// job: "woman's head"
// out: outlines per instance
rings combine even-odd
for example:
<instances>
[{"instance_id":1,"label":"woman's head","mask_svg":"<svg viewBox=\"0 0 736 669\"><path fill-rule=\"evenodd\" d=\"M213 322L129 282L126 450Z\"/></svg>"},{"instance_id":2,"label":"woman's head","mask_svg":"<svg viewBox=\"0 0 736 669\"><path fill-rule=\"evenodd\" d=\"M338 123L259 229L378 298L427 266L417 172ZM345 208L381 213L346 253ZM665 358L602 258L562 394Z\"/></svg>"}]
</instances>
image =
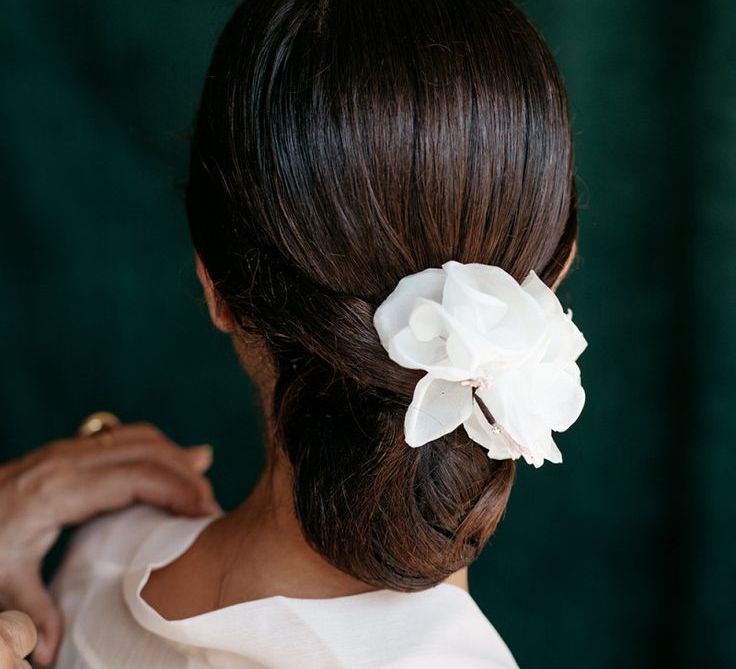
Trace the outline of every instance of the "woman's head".
<instances>
[{"instance_id":1,"label":"woman's head","mask_svg":"<svg viewBox=\"0 0 736 669\"><path fill-rule=\"evenodd\" d=\"M507 0L365 0L248 0L235 12L218 43L205 86L193 143L187 206L193 242L218 294L243 331L264 341L276 373L272 408L277 443L291 462L296 513L307 541L332 564L369 584L400 590L418 590L439 582L474 559L493 532L505 508L514 475L514 462L492 460L461 429L415 450L405 445L402 421L420 373L397 366L385 354L372 323L373 312L403 276L453 260L499 265L520 281L532 269L553 286L573 252L577 231L571 130L564 84L547 46L522 13Z\"/></svg>"}]
</instances>

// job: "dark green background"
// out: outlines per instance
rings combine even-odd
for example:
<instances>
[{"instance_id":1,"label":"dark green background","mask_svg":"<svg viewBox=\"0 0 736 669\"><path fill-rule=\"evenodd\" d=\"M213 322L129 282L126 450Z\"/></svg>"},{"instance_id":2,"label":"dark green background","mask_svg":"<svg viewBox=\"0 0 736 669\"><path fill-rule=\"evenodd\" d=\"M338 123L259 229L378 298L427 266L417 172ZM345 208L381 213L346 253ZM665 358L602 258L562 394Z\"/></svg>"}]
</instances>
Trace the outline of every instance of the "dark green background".
<instances>
[{"instance_id":1,"label":"dark green background","mask_svg":"<svg viewBox=\"0 0 736 669\"><path fill-rule=\"evenodd\" d=\"M578 171L583 201L580 263L560 293L591 342L581 361L589 401L580 422L559 440L566 464L533 470L523 466L505 521L471 575L474 596L509 644L523 669L736 667L735 563L736 269L736 4L727 0L688 3L657 0L533 0L524 5L550 41L569 86L574 117ZM1 343L0 458L12 457L72 431L88 411L108 407L126 420L150 419L181 443L211 442L217 448L213 477L224 505L235 504L254 481L262 459L253 396L225 337L212 330L200 301L179 191L186 173L187 137L210 50L234 3L210 0L4 0L0 28L0 189L3 216L0 228Z\"/></svg>"}]
</instances>

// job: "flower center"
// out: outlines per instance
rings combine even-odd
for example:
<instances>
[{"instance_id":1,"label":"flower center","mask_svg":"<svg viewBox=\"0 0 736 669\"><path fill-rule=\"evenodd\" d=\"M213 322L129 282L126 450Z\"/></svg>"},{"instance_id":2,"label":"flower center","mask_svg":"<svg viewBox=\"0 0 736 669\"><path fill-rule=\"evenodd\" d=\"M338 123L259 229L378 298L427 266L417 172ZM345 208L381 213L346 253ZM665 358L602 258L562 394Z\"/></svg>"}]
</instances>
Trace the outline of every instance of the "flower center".
<instances>
[{"instance_id":1,"label":"flower center","mask_svg":"<svg viewBox=\"0 0 736 669\"><path fill-rule=\"evenodd\" d=\"M493 381L491 377L477 377L461 381L461 386L468 386L479 389L485 389L491 386Z\"/></svg>"}]
</instances>

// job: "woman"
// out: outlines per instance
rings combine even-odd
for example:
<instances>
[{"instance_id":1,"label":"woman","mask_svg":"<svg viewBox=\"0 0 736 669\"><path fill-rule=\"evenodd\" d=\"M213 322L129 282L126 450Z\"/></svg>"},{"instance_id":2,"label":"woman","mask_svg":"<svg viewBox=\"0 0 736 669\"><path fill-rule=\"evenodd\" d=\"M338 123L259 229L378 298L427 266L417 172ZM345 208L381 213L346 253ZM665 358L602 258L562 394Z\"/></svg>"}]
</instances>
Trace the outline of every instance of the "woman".
<instances>
[{"instance_id":1,"label":"woman","mask_svg":"<svg viewBox=\"0 0 736 669\"><path fill-rule=\"evenodd\" d=\"M560 282L575 255L577 228L571 128L564 85L547 46L521 12L507 0L369 0L248 0L236 11L219 40L206 82L193 140L186 204L197 270L214 325L231 337L240 361L258 388L263 407L268 464L255 490L234 512L186 520L141 507L96 521L80 532L53 587L69 624L56 665L59 669L167 667L516 667L512 655L468 593L467 566L478 556L504 513L519 456L536 465L561 459L549 430L564 430L579 415L584 399L575 360L586 344L549 289Z\"/></svg>"}]
</instances>

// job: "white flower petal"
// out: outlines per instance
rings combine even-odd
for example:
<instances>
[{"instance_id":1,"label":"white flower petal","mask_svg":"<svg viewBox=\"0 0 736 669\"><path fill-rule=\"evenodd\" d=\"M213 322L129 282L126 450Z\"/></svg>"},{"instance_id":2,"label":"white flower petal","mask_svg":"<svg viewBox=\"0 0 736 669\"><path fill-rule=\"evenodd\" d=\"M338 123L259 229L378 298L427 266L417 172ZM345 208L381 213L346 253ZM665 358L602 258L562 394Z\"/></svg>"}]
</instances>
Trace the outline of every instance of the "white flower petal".
<instances>
[{"instance_id":1,"label":"white flower petal","mask_svg":"<svg viewBox=\"0 0 736 669\"><path fill-rule=\"evenodd\" d=\"M533 297L523 290L513 277L499 267L474 263L463 265L452 260L443 265L448 277L443 294L443 305L452 313L460 310L462 306L469 304L476 307L478 315L478 331L490 339L496 349L518 354L519 350L530 347L538 341L545 327L544 313ZM502 312L497 305L502 303L506 309Z\"/></svg>"},{"instance_id":2,"label":"white flower petal","mask_svg":"<svg viewBox=\"0 0 736 669\"><path fill-rule=\"evenodd\" d=\"M577 419L582 411L585 401L585 394L578 377L566 370L552 364L541 364L533 370L533 381L531 390L533 410L536 415L553 430L559 432L567 430Z\"/></svg>"},{"instance_id":3,"label":"white flower petal","mask_svg":"<svg viewBox=\"0 0 736 669\"><path fill-rule=\"evenodd\" d=\"M472 389L468 386L433 378L429 373L417 383L412 402L407 411L405 419L405 440L411 447L418 447L423 445L453 431L470 416L472 409Z\"/></svg>"},{"instance_id":4,"label":"white flower petal","mask_svg":"<svg viewBox=\"0 0 736 669\"><path fill-rule=\"evenodd\" d=\"M543 362L550 362L565 365L575 361L587 346L587 342L568 314L559 313L548 320L548 338L547 347L542 359Z\"/></svg>"},{"instance_id":5,"label":"white flower petal","mask_svg":"<svg viewBox=\"0 0 736 669\"><path fill-rule=\"evenodd\" d=\"M418 298L424 298L440 302L445 278L445 274L443 270L436 268L431 268L415 274L407 276L401 279L394 290L375 311L373 322L383 345L386 349L391 338L408 325L408 318Z\"/></svg>"},{"instance_id":6,"label":"white flower petal","mask_svg":"<svg viewBox=\"0 0 736 669\"><path fill-rule=\"evenodd\" d=\"M562 463L563 459L562 453L561 453L554 440L550 438L546 452L542 453L544 459L555 464L559 464Z\"/></svg>"},{"instance_id":7,"label":"white flower petal","mask_svg":"<svg viewBox=\"0 0 736 669\"><path fill-rule=\"evenodd\" d=\"M563 313L562 307L555 293L540 279L536 273L532 270L524 280L521 285L524 290L534 299L547 316L562 315Z\"/></svg>"},{"instance_id":8,"label":"white flower petal","mask_svg":"<svg viewBox=\"0 0 736 669\"><path fill-rule=\"evenodd\" d=\"M451 316L446 312L441 304L424 298L418 298L413 309L409 315L408 323L411 330L415 337L421 341L428 341L440 337L447 337L452 328L455 324Z\"/></svg>"},{"instance_id":9,"label":"white flower petal","mask_svg":"<svg viewBox=\"0 0 736 669\"><path fill-rule=\"evenodd\" d=\"M569 356L574 362L582 354L587 347L588 344L584 336L577 326L572 322L572 310L569 310L565 315L565 319L567 323L567 336L569 340L568 345Z\"/></svg>"},{"instance_id":10,"label":"white flower petal","mask_svg":"<svg viewBox=\"0 0 736 669\"><path fill-rule=\"evenodd\" d=\"M462 378L466 379L475 377L484 361L490 357L500 357L495 347L485 338L453 317L442 305L421 298L410 316L410 326L415 337L419 340L433 336L445 338L443 342L449 363L452 367L466 370ZM440 378L451 378L444 375L437 373Z\"/></svg>"},{"instance_id":11,"label":"white flower petal","mask_svg":"<svg viewBox=\"0 0 736 669\"><path fill-rule=\"evenodd\" d=\"M516 446L513 441L509 439L503 431L499 432L492 431L492 427L484 415L477 403L473 401L473 411L471 415L463 424L464 429L471 439L488 450L488 457L492 459L516 459L520 457L521 452Z\"/></svg>"},{"instance_id":12,"label":"white flower petal","mask_svg":"<svg viewBox=\"0 0 736 669\"><path fill-rule=\"evenodd\" d=\"M438 339L428 342L420 342L409 328L405 327L389 342L388 351L388 357L398 364L409 369L423 369L436 378L448 381L463 381L471 376L467 369L455 366L447 356L445 340Z\"/></svg>"},{"instance_id":13,"label":"white flower petal","mask_svg":"<svg viewBox=\"0 0 736 669\"><path fill-rule=\"evenodd\" d=\"M513 282L513 278L500 269L482 265L462 265L453 260L442 265L448 276L444 287L442 302L453 314L456 318L482 332L490 329L508 313L508 304L496 295L497 287L491 285L495 280L505 282L509 279Z\"/></svg>"},{"instance_id":14,"label":"white flower petal","mask_svg":"<svg viewBox=\"0 0 736 669\"><path fill-rule=\"evenodd\" d=\"M447 434L463 423L469 436L489 450L489 458L523 458L538 467L546 460L559 463L562 457L550 433L567 429L578 417L586 401L576 361L588 344L572 320L572 312L565 313L554 292L532 271L521 284L499 267L450 261L440 269L432 269L405 277L377 310L373 322L390 358L403 367L426 370L428 374L417 384L405 421L406 440L411 446L419 446ZM482 402L502 429L493 429L474 399L471 386L460 382L480 379L475 398Z\"/></svg>"},{"instance_id":15,"label":"white flower petal","mask_svg":"<svg viewBox=\"0 0 736 669\"><path fill-rule=\"evenodd\" d=\"M477 395L491 413L494 419L518 445L527 460L535 454L546 452L551 435L551 429L535 412L531 397L532 383L530 370L514 370L499 376L490 387L477 389Z\"/></svg>"},{"instance_id":16,"label":"white flower petal","mask_svg":"<svg viewBox=\"0 0 736 669\"><path fill-rule=\"evenodd\" d=\"M484 361L485 346L483 342L474 341L475 338L470 333L457 330L449 334L446 343L446 350L448 358L454 366L467 370L466 379L472 378L478 375L478 371Z\"/></svg>"},{"instance_id":17,"label":"white flower petal","mask_svg":"<svg viewBox=\"0 0 736 669\"><path fill-rule=\"evenodd\" d=\"M587 343L582 334L572 321L572 311L565 313L555 293L535 274L532 270L522 284L522 288L533 298L544 312L549 326L549 339L544 357L544 362L559 361L563 364L569 362L574 362L587 347Z\"/></svg>"},{"instance_id":18,"label":"white flower petal","mask_svg":"<svg viewBox=\"0 0 736 669\"><path fill-rule=\"evenodd\" d=\"M545 460L558 464L562 462L562 455L551 437L545 444L540 444L540 447L536 451L525 453L523 456L527 463L538 468L542 466Z\"/></svg>"},{"instance_id":19,"label":"white flower petal","mask_svg":"<svg viewBox=\"0 0 736 669\"><path fill-rule=\"evenodd\" d=\"M390 340L388 348L389 357L395 362L403 367L411 369L423 369L431 372L435 366L446 360L445 343L439 339L428 341L419 341L409 327L405 327ZM467 377L461 375L460 380Z\"/></svg>"}]
</instances>

